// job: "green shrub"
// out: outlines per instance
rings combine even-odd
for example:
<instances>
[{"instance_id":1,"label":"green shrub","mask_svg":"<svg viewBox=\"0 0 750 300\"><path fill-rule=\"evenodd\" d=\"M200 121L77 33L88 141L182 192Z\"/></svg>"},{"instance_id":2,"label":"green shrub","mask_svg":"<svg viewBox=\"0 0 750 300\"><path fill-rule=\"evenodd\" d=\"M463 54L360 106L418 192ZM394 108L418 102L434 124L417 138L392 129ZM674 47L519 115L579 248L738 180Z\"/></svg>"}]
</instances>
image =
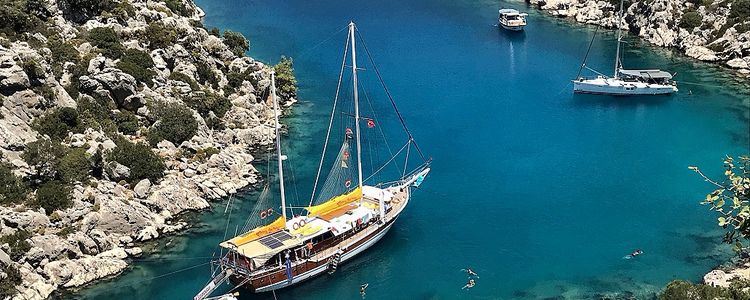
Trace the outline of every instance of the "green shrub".
<instances>
[{"instance_id":1,"label":"green shrub","mask_svg":"<svg viewBox=\"0 0 750 300\"><path fill-rule=\"evenodd\" d=\"M12 172L12 166L6 163L0 163L0 204L4 205L13 204L18 204L23 203L26 198L28 191L26 186L19 177Z\"/></svg>"},{"instance_id":2,"label":"green shrub","mask_svg":"<svg viewBox=\"0 0 750 300\"><path fill-rule=\"evenodd\" d=\"M120 136L113 139L118 146L108 155L109 161L115 161L130 168L130 176L128 180L132 185L143 179L148 179L154 182L163 177L165 166L161 158L152 151L150 147L142 143L135 144Z\"/></svg>"},{"instance_id":3,"label":"green shrub","mask_svg":"<svg viewBox=\"0 0 750 300\"><path fill-rule=\"evenodd\" d=\"M44 181L56 178L58 174L58 168L61 158L66 154L66 148L57 141L52 141L46 138L42 138L28 144L21 156L28 165L35 168L37 177L42 181Z\"/></svg>"},{"instance_id":4,"label":"green shrub","mask_svg":"<svg viewBox=\"0 0 750 300\"><path fill-rule=\"evenodd\" d=\"M221 36L220 30L216 27L212 27L209 31L208 33L211 35L218 37L222 37Z\"/></svg>"},{"instance_id":5,"label":"green shrub","mask_svg":"<svg viewBox=\"0 0 750 300\"><path fill-rule=\"evenodd\" d=\"M0 298L9 298L17 294L16 286L20 286L22 279L20 273L16 267L11 264L3 266L1 270L7 277L0 281Z\"/></svg>"},{"instance_id":6,"label":"green shrub","mask_svg":"<svg viewBox=\"0 0 750 300\"><path fill-rule=\"evenodd\" d=\"M245 80L246 81L252 82L252 73L251 69L247 68L244 72L240 72L236 70L230 70L227 74L226 76L228 81L229 86L233 87L234 88L239 88Z\"/></svg>"},{"instance_id":7,"label":"green shrub","mask_svg":"<svg viewBox=\"0 0 750 300\"><path fill-rule=\"evenodd\" d=\"M68 183L83 182L81 183L86 183L91 169L91 164L87 157L85 150L81 148L69 150L61 159L58 168L61 180Z\"/></svg>"},{"instance_id":8,"label":"green shrub","mask_svg":"<svg viewBox=\"0 0 750 300\"><path fill-rule=\"evenodd\" d=\"M176 30L158 22L154 22L149 24L145 31L145 36L148 40L150 49L154 49L165 48L172 45L176 43L177 39L177 34Z\"/></svg>"},{"instance_id":9,"label":"green shrub","mask_svg":"<svg viewBox=\"0 0 750 300\"><path fill-rule=\"evenodd\" d=\"M43 25L43 20L39 18L39 15L47 15L45 14L38 14L35 5L38 1L12 0L7 0L2 3L3 7L0 10L0 32L6 33L10 36L14 36L18 33L38 31L39 27ZM32 5L28 4L33 1Z\"/></svg>"},{"instance_id":10,"label":"green shrub","mask_svg":"<svg viewBox=\"0 0 750 300\"><path fill-rule=\"evenodd\" d=\"M166 139L176 145L178 145L194 136L198 127L198 123L191 110L176 103L155 102L149 110L154 112L157 121L149 131L148 140L153 147L159 142Z\"/></svg>"},{"instance_id":11,"label":"green shrub","mask_svg":"<svg viewBox=\"0 0 750 300\"><path fill-rule=\"evenodd\" d=\"M198 75L198 79L202 82L207 83L214 87L218 86L219 78L214 71L211 66L201 61L195 63L197 75Z\"/></svg>"},{"instance_id":12,"label":"green shrub","mask_svg":"<svg viewBox=\"0 0 750 300\"><path fill-rule=\"evenodd\" d=\"M750 293L742 289L748 286L746 282L736 282L731 284L729 288L718 287L702 284L693 284L689 282L678 280L674 280L668 284L664 291L659 296L659 300L682 300L686 299L701 300L728 299L746 300L750 298Z\"/></svg>"},{"instance_id":13,"label":"green shrub","mask_svg":"<svg viewBox=\"0 0 750 300\"><path fill-rule=\"evenodd\" d=\"M679 26L682 28L690 30L701 25L702 23L702 17L698 12L694 11L689 11L685 13L684 13L680 21Z\"/></svg>"},{"instance_id":14,"label":"green shrub","mask_svg":"<svg viewBox=\"0 0 750 300\"><path fill-rule=\"evenodd\" d=\"M181 81L187 83L193 91L199 91L200 87L196 81L194 80L189 76L183 73L177 72L172 72L168 78L168 79L172 80Z\"/></svg>"},{"instance_id":15,"label":"green shrub","mask_svg":"<svg viewBox=\"0 0 750 300\"><path fill-rule=\"evenodd\" d=\"M93 56L87 55L77 62L71 71L70 84L65 87L66 92L73 98L78 98L79 94L80 77L88 74L88 67L89 63Z\"/></svg>"},{"instance_id":16,"label":"green shrub","mask_svg":"<svg viewBox=\"0 0 750 300\"><path fill-rule=\"evenodd\" d=\"M100 15L103 11L111 11L115 6L115 2L111 0L63 0L60 2L65 2L69 8L69 11L84 16L84 19L75 19L79 22L91 17Z\"/></svg>"},{"instance_id":17,"label":"green shrub","mask_svg":"<svg viewBox=\"0 0 750 300\"><path fill-rule=\"evenodd\" d=\"M750 0L734 0L731 5L730 18L738 19L738 21L743 21L750 17Z\"/></svg>"},{"instance_id":18,"label":"green shrub","mask_svg":"<svg viewBox=\"0 0 750 300\"><path fill-rule=\"evenodd\" d=\"M214 147L207 147L209 148L204 148L198 149L194 156L190 159L193 161L203 161L207 159L210 159L211 156L215 154L219 154L220 152L221 151Z\"/></svg>"},{"instance_id":19,"label":"green shrub","mask_svg":"<svg viewBox=\"0 0 750 300\"><path fill-rule=\"evenodd\" d=\"M101 179L103 176L104 167L103 156L101 148L99 148L90 159L91 163L91 175L97 178Z\"/></svg>"},{"instance_id":20,"label":"green shrub","mask_svg":"<svg viewBox=\"0 0 750 300\"><path fill-rule=\"evenodd\" d=\"M274 66L275 73L276 85L278 88L278 92L282 97L287 99L292 98L297 96L297 81L294 74L293 63L293 59L282 56L280 62Z\"/></svg>"},{"instance_id":21,"label":"green shrub","mask_svg":"<svg viewBox=\"0 0 750 300\"><path fill-rule=\"evenodd\" d=\"M31 237L30 233L22 229L20 229L10 235L0 237L0 245L6 243L10 246L10 250L8 254L12 260L17 261L27 252L29 251L31 247L27 240Z\"/></svg>"},{"instance_id":22,"label":"green shrub","mask_svg":"<svg viewBox=\"0 0 750 300\"><path fill-rule=\"evenodd\" d=\"M118 59L124 54L125 49L121 42L121 40L117 33L111 27L98 27L90 30L87 37L88 41L94 46L100 49L103 55L113 59Z\"/></svg>"},{"instance_id":23,"label":"green shrub","mask_svg":"<svg viewBox=\"0 0 750 300\"><path fill-rule=\"evenodd\" d=\"M65 209L71 207L73 203L70 195L71 191L70 187L58 181L52 181L41 184L36 192L36 199L31 204L38 207L44 208L46 214L49 215L55 211Z\"/></svg>"},{"instance_id":24,"label":"green shrub","mask_svg":"<svg viewBox=\"0 0 750 300\"><path fill-rule=\"evenodd\" d=\"M126 49L120 61L117 63L117 67L123 71L133 76L137 81L142 82L149 86L153 86L153 78L157 73L149 69L154 66L154 62L148 53L135 49Z\"/></svg>"},{"instance_id":25,"label":"green shrub","mask_svg":"<svg viewBox=\"0 0 750 300\"><path fill-rule=\"evenodd\" d=\"M27 59L22 62L21 65L22 68L32 82L33 86L39 84L39 80L45 78L45 70L36 61L31 59Z\"/></svg>"},{"instance_id":26,"label":"green shrub","mask_svg":"<svg viewBox=\"0 0 750 300\"><path fill-rule=\"evenodd\" d=\"M77 109L66 107L62 107L34 120L32 127L40 133L47 135L54 140L61 140L67 137L68 132L81 133L83 129L79 121Z\"/></svg>"},{"instance_id":27,"label":"green shrub","mask_svg":"<svg viewBox=\"0 0 750 300\"><path fill-rule=\"evenodd\" d=\"M129 135L134 135L139 128L139 124L138 119L132 112L128 111L123 111L116 113L113 117L113 121L116 125L119 132Z\"/></svg>"},{"instance_id":28,"label":"green shrub","mask_svg":"<svg viewBox=\"0 0 750 300\"><path fill-rule=\"evenodd\" d=\"M131 17L135 17L136 13L135 9L132 5L128 0L122 0L118 5L112 9L112 15L116 17L120 22L125 22Z\"/></svg>"},{"instance_id":29,"label":"green shrub","mask_svg":"<svg viewBox=\"0 0 750 300\"><path fill-rule=\"evenodd\" d=\"M201 94L197 94L185 100L188 105L196 110L201 116L205 117L209 116L212 111L217 118L222 118L231 107L231 103L227 97L217 94L209 92L206 92Z\"/></svg>"},{"instance_id":30,"label":"green shrub","mask_svg":"<svg viewBox=\"0 0 750 300\"><path fill-rule=\"evenodd\" d=\"M249 49L249 42L242 33L228 30L225 30L224 35L224 42L235 55L240 57L244 56Z\"/></svg>"},{"instance_id":31,"label":"green shrub","mask_svg":"<svg viewBox=\"0 0 750 300\"><path fill-rule=\"evenodd\" d=\"M190 8L181 0L165 0L166 5L172 12L182 16L188 16L192 13L191 12Z\"/></svg>"}]
</instances>

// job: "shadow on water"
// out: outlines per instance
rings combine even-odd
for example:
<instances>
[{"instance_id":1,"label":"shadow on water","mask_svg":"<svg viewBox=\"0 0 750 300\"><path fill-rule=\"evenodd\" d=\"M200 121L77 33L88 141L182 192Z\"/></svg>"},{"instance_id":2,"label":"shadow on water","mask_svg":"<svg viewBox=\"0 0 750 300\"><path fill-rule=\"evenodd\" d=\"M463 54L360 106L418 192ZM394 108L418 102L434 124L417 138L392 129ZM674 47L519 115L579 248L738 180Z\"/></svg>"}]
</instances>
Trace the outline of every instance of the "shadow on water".
<instances>
[{"instance_id":1,"label":"shadow on water","mask_svg":"<svg viewBox=\"0 0 750 300\"><path fill-rule=\"evenodd\" d=\"M613 106L622 107L658 106L674 100L673 96L669 95L639 96L618 96L602 95L580 94L573 94L573 105L579 107L611 107Z\"/></svg>"},{"instance_id":2,"label":"shadow on water","mask_svg":"<svg viewBox=\"0 0 750 300\"><path fill-rule=\"evenodd\" d=\"M500 36L507 40L511 42L521 42L525 40L526 38L526 34L525 30L517 31L513 31L504 29L498 25L494 25L496 26Z\"/></svg>"}]
</instances>

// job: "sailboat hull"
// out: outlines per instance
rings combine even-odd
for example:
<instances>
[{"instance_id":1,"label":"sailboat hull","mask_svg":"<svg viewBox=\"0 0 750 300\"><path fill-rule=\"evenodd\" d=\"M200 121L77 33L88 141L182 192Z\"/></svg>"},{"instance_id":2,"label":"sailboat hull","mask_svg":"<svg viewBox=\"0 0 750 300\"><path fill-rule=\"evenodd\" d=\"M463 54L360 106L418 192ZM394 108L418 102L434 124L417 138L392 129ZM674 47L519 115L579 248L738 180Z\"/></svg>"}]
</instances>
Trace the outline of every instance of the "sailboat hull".
<instances>
[{"instance_id":1,"label":"sailboat hull","mask_svg":"<svg viewBox=\"0 0 750 300\"><path fill-rule=\"evenodd\" d=\"M330 260L335 254L337 249L329 249L330 254L317 261L307 261L303 263L297 264L292 268L293 280L289 280L285 269L281 268L275 271L249 278L241 275L232 276L230 279L235 285L242 285L243 288L258 293L267 292L288 287L325 274L329 271L329 264ZM374 245L388 233L398 216L396 216L384 224L380 225L374 224L363 230L367 234L360 238L349 241L346 249L341 252L340 265L353 258Z\"/></svg>"},{"instance_id":2,"label":"sailboat hull","mask_svg":"<svg viewBox=\"0 0 750 300\"><path fill-rule=\"evenodd\" d=\"M592 94L617 95L623 96L630 95L662 95L671 94L678 91L677 87L673 85L657 84L638 82L632 82L608 78L599 78L595 79L572 80L575 93Z\"/></svg>"}]
</instances>

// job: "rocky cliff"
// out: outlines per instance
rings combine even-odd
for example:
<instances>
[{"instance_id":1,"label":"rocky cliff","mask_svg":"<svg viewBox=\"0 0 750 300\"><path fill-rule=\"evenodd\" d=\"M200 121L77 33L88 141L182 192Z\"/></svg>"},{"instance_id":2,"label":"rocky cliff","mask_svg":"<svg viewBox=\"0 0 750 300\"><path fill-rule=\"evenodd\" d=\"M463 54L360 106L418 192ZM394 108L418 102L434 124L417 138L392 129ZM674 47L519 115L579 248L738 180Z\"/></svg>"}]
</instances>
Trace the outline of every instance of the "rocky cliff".
<instances>
[{"instance_id":1,"label":"rocky cliff","mask_svg":"<svg viewBox=\"0 0 750 300\"><path fill-rule=\"evenodd\" d=\"M268 96L270 67L243 55L250 45L241 34L204 29L200 21L203 12L190 1L113 0L99 1L75 0L9 0L0 10L0 176L0 299L45 299L58 289L78 287L98 279L118 274L127 267L127 257L141 255L138 243L186 228L176 217L184 211L207 209L211 200L222 198L256 182L258 175L252 164L251 149L270 145L274 138L273 115ZM287 106L294 102L296 87L290 86L282 96ZM287 61L276 68L279 72L291 72L291 63ZM277 84L295 85L294 81Z\"/></svg>"},{"instance_id":2,"label":"rocky cliff","mask_svg":"<svg viewBox=\"0 0 750 300\"><path fill-rule=\"evenodd\" d=\"M620 24L622 29L640 37L654 45L679 49L688 56L704 61L715 62L735 70L745 76L750 76L750 0L744 0L640 0L636 1L626 0L624 18ZM612 29L618 24L617 19L619 15L619 1L573 0L526 0L531 4L556 16L573 18L578 22L598 25Z\"/></svg>"}]
</instances>

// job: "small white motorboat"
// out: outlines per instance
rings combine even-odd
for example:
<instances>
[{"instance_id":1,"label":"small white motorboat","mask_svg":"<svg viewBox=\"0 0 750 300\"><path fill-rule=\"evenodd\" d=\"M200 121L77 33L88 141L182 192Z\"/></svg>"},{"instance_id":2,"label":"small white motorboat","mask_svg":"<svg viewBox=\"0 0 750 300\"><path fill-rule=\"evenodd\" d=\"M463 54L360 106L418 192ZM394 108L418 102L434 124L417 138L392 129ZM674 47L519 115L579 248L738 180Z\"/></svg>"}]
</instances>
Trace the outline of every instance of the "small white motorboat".
<instances>
[{"instance_id":1,"label":"small white motorboat","mask_svg":"<svg viewBox=\"0 0 750 300\"><path fill-rule=\"evenodd\" d=\"M505 29L513 31L521 31L527 24L526 17L528 14L520 12L514 9L499 9L499 26Z\"/></svg>"}]
</instances>

